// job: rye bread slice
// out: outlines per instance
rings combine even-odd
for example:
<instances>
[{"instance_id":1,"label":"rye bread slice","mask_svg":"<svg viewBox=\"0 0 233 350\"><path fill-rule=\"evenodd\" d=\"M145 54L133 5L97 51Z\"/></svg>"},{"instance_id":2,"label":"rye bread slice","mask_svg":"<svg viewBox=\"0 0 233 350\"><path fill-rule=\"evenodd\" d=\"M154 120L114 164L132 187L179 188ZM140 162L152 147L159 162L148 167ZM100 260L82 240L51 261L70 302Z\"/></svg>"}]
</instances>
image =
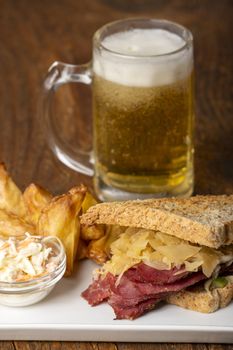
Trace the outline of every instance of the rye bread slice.
<instances>
[{"instance_id":1,"label":"rye bread slice","mask_svg":"<svg viewBox=\"0 0 233 350\"><path fill-rule=\"evenodd\" d=\"M96 223L99 224L116 225L143 228L162 231L163 232L189 241L195 243L215 248L233 243L233 195L220 195L216 196L210 195L205 196L196 196L189 198L180 198L141 200L118 202L101 203L90 208L81 218L81 223L91 225Z\"/></svg>"},{"instance_id":2,"label":"rye bread slice","mask_svg":"<svg viewBox=\"0 0 233 350\"><path fill-rule=\"evenodd\" d=\"M206 313L211 313L221 308L225 307L230 303L233 298L233 283L229 283L223 288L217 288L209 292L205 291L201 286L191 288L190 290L183 290L177 293L170 295L166 300L168 303L176 305L181 307L199 312Z\"/></svg>"}]
</instances>

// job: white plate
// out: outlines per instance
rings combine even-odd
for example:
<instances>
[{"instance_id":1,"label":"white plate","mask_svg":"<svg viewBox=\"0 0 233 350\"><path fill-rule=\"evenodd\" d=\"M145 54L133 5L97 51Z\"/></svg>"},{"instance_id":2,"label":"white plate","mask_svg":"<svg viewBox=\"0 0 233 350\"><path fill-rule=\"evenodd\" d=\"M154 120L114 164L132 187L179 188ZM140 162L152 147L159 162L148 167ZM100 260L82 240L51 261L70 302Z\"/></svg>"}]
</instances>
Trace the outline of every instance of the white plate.
<instances>
[{"instance_id":1,"label":"white plate","mask_svg":"<svg viewBox=\"0 0 233 350\"><path fill-rule=\"evenodd\" d=\"M80 297L80 293L88 286L91 280L91 271L97 266L89 261L85 261L81 263L77 272L72 278L64 278L44 301L28 307L20 308L11 308L0 305L0 340L59 340L84 341L161 342L188 342L211 343L233 343L233 303L226 308L212 314L203 314L185 310L172 305L161 305L155 310L133 321L119 320L114 320L114 314L110 306L105 303L95 307L90 307L85 300Z\"/></svg>"}]
</instances>

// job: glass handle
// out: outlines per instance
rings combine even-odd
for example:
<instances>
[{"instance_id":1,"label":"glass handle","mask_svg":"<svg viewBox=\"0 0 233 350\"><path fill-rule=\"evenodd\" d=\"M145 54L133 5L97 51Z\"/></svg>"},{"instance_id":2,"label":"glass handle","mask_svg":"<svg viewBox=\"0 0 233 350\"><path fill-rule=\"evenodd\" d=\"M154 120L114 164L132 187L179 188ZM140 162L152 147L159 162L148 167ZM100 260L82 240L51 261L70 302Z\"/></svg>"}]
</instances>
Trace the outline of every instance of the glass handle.
<instances>
[{"instance_id":1,"label":"glass handle","mask_svg":"<svg viewBox=\"0 0 233 350\"><path fill-rule=\"evenodd\" d=\"M50 147L59 160L67 166L74 170L89 176L93 176L94 172L93 167L93 161L91 156L92 152L85 151L80 149L74 150L64 141L55 129L53 120L52 119L51 104L54 93L61 85L72 82L90 85L92 81L91 63L83 65L72 65L60 62L54 62L50 67L47 75L44 81L43 87L42 110L42 121L44 126L47 139Z\"/></svg>"}]
</instances>

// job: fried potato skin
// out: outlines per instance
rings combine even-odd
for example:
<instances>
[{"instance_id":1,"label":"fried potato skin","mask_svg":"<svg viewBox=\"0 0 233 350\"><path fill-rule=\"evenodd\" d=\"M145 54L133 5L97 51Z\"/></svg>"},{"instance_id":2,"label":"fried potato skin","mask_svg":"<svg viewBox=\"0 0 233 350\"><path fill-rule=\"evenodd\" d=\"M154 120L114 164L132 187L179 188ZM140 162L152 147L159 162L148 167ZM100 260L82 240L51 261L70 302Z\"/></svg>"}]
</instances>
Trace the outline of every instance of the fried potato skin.
<instances>
[{"instance_id":1,"label":"fried potato skin","mask_svg":"<svg viewBox=\"0 0 233 350\"><path fill-rule=\"evenodd\" d=\"M82 239L87 241L94 240L98 239L104 236L105 234L105 226L100 224L99 225L95 224L91 226L82 224L84 225L81 225L81 237Z\"/></svg>"},{"instance_id":2,"label":"fried potato skin","mask_svg":"<svg viewBox=\"0 0 233 350\"><path fill-rule=\"evenodd\" d=\"M0 235L7 237L16 237L20 238L24 236L26 232L35 235L54 235L61 239L66 251L67 259L67 268L66 275L72 274L75 257L78 260L88 257L99 263L104 261L106 257L104 250L101 253L101 242L106 241L105 232L105 225L81 226L79 216L87 211L89 207L95 205L97 201L84 185L77 186L70 189L66 194L54 197L47 191L37 184L31 183L22 193L9 175L3 163L0 163Z\"/></svg>"},{"instance_id":3,"label":"fried potato skin","mask_svg":"<svg viewBox=\"0 0 233 350\"><path fill-rule=\"evenodd\" d=\"M52 195L46 190L37 184L31 183L25 190L23 194L23 198L25 205L27 213L26 215L27 221L35 225L37 225L41 212L45 206L49 204L49 203L52 199Z\"/></svg>"},{"instance_id":4,"label":"fried potato skin","mask_svg":"<svg viewBox=\"0 0 233 350\"><path fill-rule=\"evenodd\" d=\"M111 245L120 235L124 230L125 228L114 225L103 225L104 227L104 235L98 239L90 241L87 248L87 257L92 260L98 264L102 264L104 263L110 258L111 254ZM94 226L89 226L89 228L93 227Z\"/></svg>"},{"instance_id":5,"label":"fried potato skin","mask_svg":"<svg viewBox=\"0 0 233 350\"><path fill-rule=\"evenodd\" d=\"M86 213L87 210L92 206L93 206L98 203L97 201L88 190L86 193L86 195L82 204L82 213Z\"/></svg>"},{"instance_id":6,"label":"fried potato skin","mask_svg":"<svg viewBox=\"0 0 233 350\"><path fill-rule=\"evenodd\" d=\"M23 200L22 193L20 190L11 178L8 173L4 164L0 162L0 208L12 213L21 217L25 217L26 211L25 205Z\"/></svg>"},{"instance_id":7,"label":"fried potato skin","mask_svg":"<svg viewBox=\"0 0 233 350\"><path fill-rule=\"evenodd\" d=\"M87 257L92 260L98 264L103 264L107 261L108 257L107 253L105 251L105 246L107 238L107 234L99 239L90 241L90 242L87 248Z\"/></svg>"},{"instance_id":8,"label":"fried potato skin","mask_svg":"<svg viewBox=\"0 0 233 350\"><path fill-rule=\"evenodd\" d=\"M79 260L83 260L81 259L87 258L87 246L86 242L82 239L80 237L79 241L78 246L76 259Z\"/></svg>"},{"instance_id":9,"label":"fried potato skin","mask_svg":"<svg viewBox=\"0 0 233 350\"><path fill-rule=\"evenodd\" d=\"M8 236L17 237L21 237L26 233L24 232L28 232L31 234L36 234L36 229L34 225L32 225L26 221L22 218L12 213L8 212L3 209L0 209L0 235L3 236L10 237Z\"/></svg>"},{"instance_id":10,"label":"fried potato skin","mask_svg":"<svg viewBox=\"0 0 233 350\"><path fill-rule=\"evenodd\" d=\"M66 251L67 259L67 266L66 275L70 275L73 270L73 266L75 258L77 251L80 234L80 224L78 215L81 209L81 206L86 193L86 187L78 186L73 188L66 194L59 196L54 197L47 206L43 209L38 221L37 228L37 233L40 235L52 235L56 236L61 239Z\"/></svg>"}]
</instances>

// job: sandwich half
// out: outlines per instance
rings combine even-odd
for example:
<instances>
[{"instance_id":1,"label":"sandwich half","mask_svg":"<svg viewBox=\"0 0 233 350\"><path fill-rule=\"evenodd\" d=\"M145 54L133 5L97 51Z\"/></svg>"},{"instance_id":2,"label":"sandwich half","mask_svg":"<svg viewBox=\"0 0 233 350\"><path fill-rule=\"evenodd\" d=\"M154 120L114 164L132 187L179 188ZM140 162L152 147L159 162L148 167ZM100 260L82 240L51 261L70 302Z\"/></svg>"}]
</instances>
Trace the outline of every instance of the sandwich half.
<instances>
[{"instance_id":1,"label":"sandwich half","mask_svg":"<svg viewBox=\"0 0 233 350\"><path fill-rule=\"evenodd\" d=\"M113 309L117 319L134 319L155 308L160 301L165 301L186 308L201 312L212 312L229 304L233 297L233 195L223 195L221 196L197 196L187 199L160 199L128 201L122 202L102 203L90 208L81 218L81 223L86 225L105 224L110 241L108 254L109 258L95 273L92 284L81 295L93 306L105 301L109 303Z\"/></svg>"}]
</instances>

